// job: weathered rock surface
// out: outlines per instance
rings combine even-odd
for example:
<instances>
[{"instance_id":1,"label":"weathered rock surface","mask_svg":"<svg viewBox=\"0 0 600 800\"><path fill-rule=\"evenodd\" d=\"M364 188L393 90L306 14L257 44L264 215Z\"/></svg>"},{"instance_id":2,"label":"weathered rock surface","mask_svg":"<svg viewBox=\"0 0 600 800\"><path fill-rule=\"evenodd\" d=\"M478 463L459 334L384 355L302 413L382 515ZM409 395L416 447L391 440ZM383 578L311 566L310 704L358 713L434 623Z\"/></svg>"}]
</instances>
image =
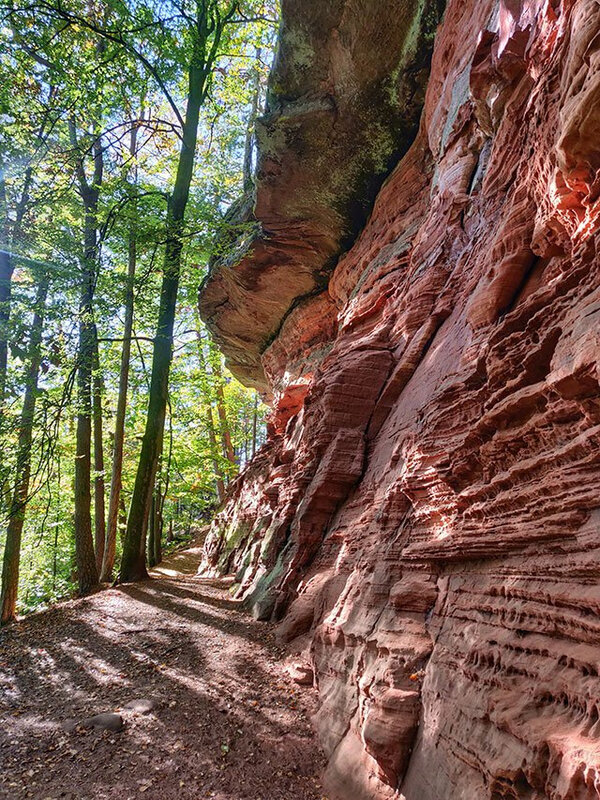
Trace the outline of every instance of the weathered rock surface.
<instances>
[{"instance_id":1,"label":"weathered rock surface","mask_svg":"<svg viewBox=\"0 0 600 800\"><path fill-rule=\"evenodd\" d=\"M317 724L329 758L329 796L341 800L394 797L409 800L574 800L600 797L600 89L600 4L593 0L450 0L437 39L419 136L379 193L373 214L355 246L340 260L324 292L295 307L262 359L275 394L270 441L238 481L206 544L209 567L237 572L239 591L260 617L280 617L280 634L294 652L311 661L322 704ZM367 28L373 62L379 59L378 34ZM256 282L270 281L268 264L257 268Z\"/></svg>"},{"instance_id":2,"label":"weathered rock surface","mask_svg":"<svg viewBox=\"0 0 600 800\"><path fill-rule=\"evenodd\" d=\"M412 142L422 108L435 30L444 5L442 0L283 0L279 48L270 81L267 111L256 127L259 153L254 211L250 201L242 202L233 215L239 229L216 258L201 295L201 313L227 355L230 369L247 383L266 388L261 356L296 303L323 288L342 248L354 239L363 224L382 180ZM377 58L373 57L373 42L377 42Z\"/></svg>"}]
</instances>

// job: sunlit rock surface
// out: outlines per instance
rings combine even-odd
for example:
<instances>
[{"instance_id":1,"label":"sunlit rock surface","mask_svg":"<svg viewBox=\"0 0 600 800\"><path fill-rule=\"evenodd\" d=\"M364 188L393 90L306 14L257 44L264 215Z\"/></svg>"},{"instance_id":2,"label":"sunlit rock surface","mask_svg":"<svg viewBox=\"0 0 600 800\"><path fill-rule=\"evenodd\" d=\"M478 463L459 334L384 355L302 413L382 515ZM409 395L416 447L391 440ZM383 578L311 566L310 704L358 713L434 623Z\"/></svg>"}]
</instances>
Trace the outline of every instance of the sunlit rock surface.
<instances>
[{"instance_id":1,"label":"sunlit rock surface","mask_svg":"<svg viewBox=\"0 0 600 800\"><path fill-rule=\"evenodd\" d=\"M420 133L377 197L374 212L356 244L339 262L324 292L296 306L262 357L275 396L269 443L238 481L206 544L207 568L238 572L239 590L259 617L280 617L280 633L291 649L310 659L322 703L317 725L328 756L329 797L343 800L392 797L407 800L574 800L600 797L600 51L600 4L595 0L451 0L438 33ZM379 58L378 34L366 29L374 61ZM256 279L270 280L266 265Z\"/></svg>"}]
</instances>

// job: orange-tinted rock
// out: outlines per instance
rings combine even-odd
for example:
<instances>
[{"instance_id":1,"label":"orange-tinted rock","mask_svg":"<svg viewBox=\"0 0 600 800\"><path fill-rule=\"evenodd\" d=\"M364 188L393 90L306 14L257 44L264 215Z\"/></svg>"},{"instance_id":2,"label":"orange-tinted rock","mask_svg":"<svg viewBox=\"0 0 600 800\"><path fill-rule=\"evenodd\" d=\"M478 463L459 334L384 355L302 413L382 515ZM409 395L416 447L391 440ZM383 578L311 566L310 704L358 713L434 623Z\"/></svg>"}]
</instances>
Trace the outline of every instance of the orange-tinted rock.
<instances>
[{"instance_id":1,"label":"orange-tinted rock","mask_svg":"<svg viewBox=\"0 0 600 800\"><path fill-rule=\"evenodd\" d=\"M271 345L265 359L278 404L303 376L303 400L289 405L273 438L238 483L209 540L209 553L238 574L239 592L260 616L280 617L280 637L311 663L322 704L316 724L328 758L328 796L340 800L402 797L406 800L583 800L600 797L600 226L598 136L600 77L600 6L596 0L482 0L451 0L437 37L421 132L380 192L372 216L357 242L338 264L326 290L338 313L334 325L328 314L311 317L308 304ZM305 328L307 359L296 346Z\"/></svg>"}]
</instances>

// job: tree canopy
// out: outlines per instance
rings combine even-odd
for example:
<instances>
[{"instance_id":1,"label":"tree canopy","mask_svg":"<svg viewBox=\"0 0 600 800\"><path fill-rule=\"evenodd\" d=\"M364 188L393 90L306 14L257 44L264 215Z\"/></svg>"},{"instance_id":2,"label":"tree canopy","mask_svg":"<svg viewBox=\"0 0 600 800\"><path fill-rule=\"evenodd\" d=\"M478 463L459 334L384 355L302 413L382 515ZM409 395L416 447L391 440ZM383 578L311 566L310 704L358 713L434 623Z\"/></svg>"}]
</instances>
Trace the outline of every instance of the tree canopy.
<instances>
[{"instance_id":1,"label":"tree canopy","mask_svg":"<svg viewBox=\"0 0 600 800\"><path fill-rule=\"evenodd\" d=\"M121 577L136 578L161 557L161 549L205 519L222 500L226 486L262 442L265 410L258 396L234 381L197 313L197 292L229 205L252 185L254 120L261 109L277 29L278 9L276 0L184 0L180 2L51 0L32 3L0 0L0 463L3 562L3 620L78 589L84 593L114 576L125 547Z\"/></svg>"}]
</instances>

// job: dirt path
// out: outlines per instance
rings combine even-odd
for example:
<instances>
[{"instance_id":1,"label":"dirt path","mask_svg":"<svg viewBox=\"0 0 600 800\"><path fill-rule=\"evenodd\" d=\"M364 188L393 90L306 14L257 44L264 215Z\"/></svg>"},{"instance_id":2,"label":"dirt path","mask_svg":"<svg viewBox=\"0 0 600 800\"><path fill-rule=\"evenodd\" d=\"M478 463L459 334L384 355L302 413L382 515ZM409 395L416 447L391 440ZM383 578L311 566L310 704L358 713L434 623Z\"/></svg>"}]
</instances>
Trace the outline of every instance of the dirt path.
<instances>
[{"instance_id":1,"label":"dirt path","mask_svg":"<svg viewBox=\"0 0 600 800\"><path fill-rule=\"evenodd\" d=\"M323 765L308 719L314 700L310 691L299 690L286 674L270 628L247 617L230 598L224 583L194 577L201 551L194 549L171 555L149 582L105 591L84 600L68 602L0 632L0 797L83 800L102 798L161 800L321 800L323 795L318 778ZM119 732L83 727L80 721L103 712L119 712L125 727ZM143 701L153 709L124 710L131 701Z\"/></svg>"}]
</instances>

